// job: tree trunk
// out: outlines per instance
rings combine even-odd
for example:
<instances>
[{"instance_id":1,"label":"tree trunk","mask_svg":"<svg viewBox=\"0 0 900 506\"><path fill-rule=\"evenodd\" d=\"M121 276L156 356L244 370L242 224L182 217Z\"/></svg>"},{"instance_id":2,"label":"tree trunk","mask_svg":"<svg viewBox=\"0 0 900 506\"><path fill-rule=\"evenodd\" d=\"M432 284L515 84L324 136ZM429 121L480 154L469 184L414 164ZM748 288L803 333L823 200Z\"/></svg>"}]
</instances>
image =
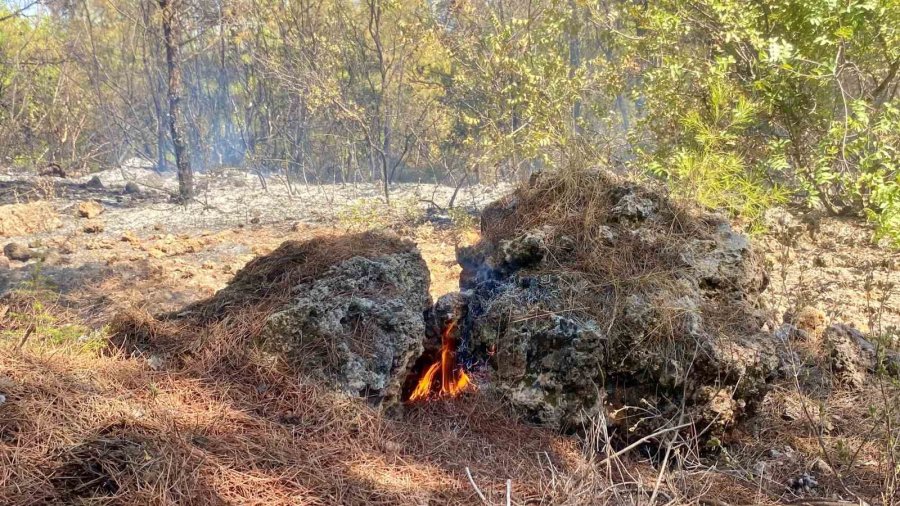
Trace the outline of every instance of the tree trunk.
<instances>
[{"instance_id":1,"label":"tree trunk","mask_svg":"<svg viewBox=\"0 0 900 506\"><path fill-rule=\"evenodd\" d=\"M391 133L392 133L387 113L385 113L383 120L383 143L381 151L382 171L383 191L386 204L390 204L389 188L390 182L389 166L391 154Z\"/></svg>"},{"instance_id":2,"label":"tree trunk","mask_svg":"<svg viewBox=\"0 0 900 506\"><path fill-rule=\"evenodd\" d=\"M162 23L168 75L168 118L176 163L179 186L179 195L183 203L193 198L193 179L189 155L181 121L182 116L181 103L181 89L182 81L180 61L180 50L177 38L177 17L176 0L158 0L162 15Z\"/></svg>"}]
</instances>

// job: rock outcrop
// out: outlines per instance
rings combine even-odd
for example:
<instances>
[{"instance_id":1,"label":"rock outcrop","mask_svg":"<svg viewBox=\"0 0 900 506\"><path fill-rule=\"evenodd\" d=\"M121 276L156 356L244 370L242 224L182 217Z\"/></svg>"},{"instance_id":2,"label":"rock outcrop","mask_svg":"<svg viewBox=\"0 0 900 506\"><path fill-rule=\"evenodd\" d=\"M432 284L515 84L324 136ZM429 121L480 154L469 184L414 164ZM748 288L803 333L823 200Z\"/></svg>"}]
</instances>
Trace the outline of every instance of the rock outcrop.
<instances>
[{"instance_id":1,"label":"rock outcrop","mask_svg":"<svg viewBox=\"0 0 900 506\"><path fill-rule=\"evenodd\" d=\"M282 354L292 363L307 371L313 371L347 393L391 404L401 401L401 390L414 361L422 354L425 331L424 313L430 307L429 274L425 263L417 250L372 258L355 257L334 266L316 280L295 286L291 301L268 318L261 337L267 348Z\"/></svg>"},{"instance_id":2,"label":"rock outcrop","mask_svg":"<svg viewBox=\"0 0 900 506\"><path fill-rule=\"evenodd\" d=\"M861 388L867 380L867 373L876 373L881 370L890 375L900 378L900 353L878 346L867 338L858 330L850 326L842 324L831 324L824 332L824 343L827 362L838 381L851 388Z\"/></svg>"},{"instance_id":3,"label":"rock outcrop","mask_svg":"<svg viewBox=\"0 0 900 506\"><path fill-rule=\"evenodd\" d=\"M15 242L12 242L5 245L3 249L4 255L10 260L26 262L35 256L33 252L24 244Z\"/></svg>"},{"instance_id":4,"label":"rock outcrop","mask_svg":"<svg viewBox=\"0 0 900 506\"><path fill-rule=\"evenodd\" d=\"M138 311L125 311L112 324L112 341L133 352L160 358L160 364L204 361L227 369L246 362L250 354L263 353L262 359L273 359L321 384L390 408L401 400L401 391L415 361L422 355L425 338L425 312L430 308L429 271L414 243L387 234L370 232L337 236L324 235L305 241L286 241L271 253L257 257L237 272L228 285L209 298L187 306L176 312L150 316Z\"/></svg>"},{"instance_id":5,"label":"rock outcrop","mask_svg":"<svg viewBox=\"0 0 900 506\"><path fill-rule=\"evenodd\" d=\"M465 351L473 362L487 367L495 388L529 420L560 429L579 430L603 410L607 421L629 434L644 434L677 417L680 409L701 434L711 434L728 427L765 395L767 381L779 368L774 339L763 331L764 317L759 308L759 295L768 282L761 259L752 251L748 238L733 230L724 218L700 211L682 209L657 192L633 184L606 173L590 173L568 183L537 177L528 187L494 204L483 213L481 243L459 252L464 290L468 300Z\"/></svg>"},{"instance_id":6,"label":"rock outcrop","mask_svg":"<svg viewBox=\"0 0 900 506\"><path fill-rule=\"evenodd\" d=\"M104 210L103 206L99 202L91 200L82 202L79 203L76 210L78 216L82 218L93 219L100 215Z\"/></svg>"}]
</instances>

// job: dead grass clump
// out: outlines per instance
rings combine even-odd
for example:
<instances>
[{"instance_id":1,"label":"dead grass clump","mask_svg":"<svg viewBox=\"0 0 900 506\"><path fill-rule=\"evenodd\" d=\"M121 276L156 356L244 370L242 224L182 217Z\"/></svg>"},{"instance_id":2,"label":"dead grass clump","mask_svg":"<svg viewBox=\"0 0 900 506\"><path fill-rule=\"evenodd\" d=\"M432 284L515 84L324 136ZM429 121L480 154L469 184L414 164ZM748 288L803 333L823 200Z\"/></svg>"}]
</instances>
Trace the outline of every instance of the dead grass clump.
<instances>
[{"instance_id":1,"label":"dead grass clump","mask_svg":"<svg viewBox=\"0 0 900 506\"><path fill-rule=\"evenodd\" d=\"M169 460L175 457L172 445L164 445L145 434L141 428L120 423L104 428L91 438L61 452L55 460L62 463L53 471L50 479L62 501L93 500L114 497L124 490L143 491L150 497L154 488L160 496L172 501L187 500L195 491L196 484L188 472L176 482L164 483L168 465L174 464ZM189 465L187 470L183 465L178 466L178 472L182 473L189 469L190 463L182 462Z\"/></svg>"},{"instance_id":2,"label":"dead grass clump","mask_svg":"<svg viewBox=\"0 0 900 506\"><path fill-rule=\"evenodd\" d=\"M250 262L236 274L228 286L209 299L190 306L178 313L204 319L220 317L236 308L279 301L294 286L317 278L329 268L353 257L369 257L395 254L413 250L415 245L396 236L370 232L364 232L359 234L325 236L305 241L287 241L270 254L258 258Z\"/></svg>"},{"instance_id":3,"label":"dead grass clump","mask_svg":"<svg viewBox=\"0 0 900 506\"><path fill-rule=\"evenodd\" d=\"M21 236L43 232L57 228L60 224L60 220L54 207L48 201L40 200L35 202L16 204L0 205L0 236L12 237Z\"/></svg>"}]
</instances>

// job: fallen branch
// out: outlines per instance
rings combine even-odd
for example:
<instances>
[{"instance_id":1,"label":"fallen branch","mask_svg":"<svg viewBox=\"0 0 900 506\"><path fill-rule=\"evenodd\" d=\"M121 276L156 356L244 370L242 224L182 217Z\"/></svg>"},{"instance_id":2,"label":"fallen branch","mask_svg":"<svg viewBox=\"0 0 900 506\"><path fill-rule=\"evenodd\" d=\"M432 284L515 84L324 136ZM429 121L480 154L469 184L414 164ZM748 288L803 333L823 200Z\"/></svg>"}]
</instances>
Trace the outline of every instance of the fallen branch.
<instances>
[{"instance_id":1,"label":"fallen branch","mask_svg":"<svg viewBox=\"0 0 900 506\"><path fill-rule=\"evenodd\" d=\"M484 504L488 504L486 499L475 482L470 471L469 467L466 467L465 469L468 479L474 490L478 496Z\"/></svg>"}]
</instances>

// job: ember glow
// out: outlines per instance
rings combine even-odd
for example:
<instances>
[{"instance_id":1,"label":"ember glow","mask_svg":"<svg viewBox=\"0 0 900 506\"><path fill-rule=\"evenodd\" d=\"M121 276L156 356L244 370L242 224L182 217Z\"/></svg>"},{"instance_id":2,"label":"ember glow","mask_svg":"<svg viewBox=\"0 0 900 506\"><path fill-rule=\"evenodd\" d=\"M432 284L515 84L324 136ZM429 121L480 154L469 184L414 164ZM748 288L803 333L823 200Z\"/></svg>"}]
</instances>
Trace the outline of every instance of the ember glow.
<instances>
[{"instance_id":1,"label":"ember glow","mask_svg":"<svg viewBox=\"0 0 900 506\"><path fill-rule=\"evenodd\" d=\"M454 397L473 386L469 377L463 369L456 363L456 344L452 334L457 323L453 322L447 326L442 335L442 343L440 359L425 370L424 374L419 380L409 399L411 401L423 400L440 396ZM439 385L435 385L435 378L440 372Z\"/></svg>"}]
</instances>

